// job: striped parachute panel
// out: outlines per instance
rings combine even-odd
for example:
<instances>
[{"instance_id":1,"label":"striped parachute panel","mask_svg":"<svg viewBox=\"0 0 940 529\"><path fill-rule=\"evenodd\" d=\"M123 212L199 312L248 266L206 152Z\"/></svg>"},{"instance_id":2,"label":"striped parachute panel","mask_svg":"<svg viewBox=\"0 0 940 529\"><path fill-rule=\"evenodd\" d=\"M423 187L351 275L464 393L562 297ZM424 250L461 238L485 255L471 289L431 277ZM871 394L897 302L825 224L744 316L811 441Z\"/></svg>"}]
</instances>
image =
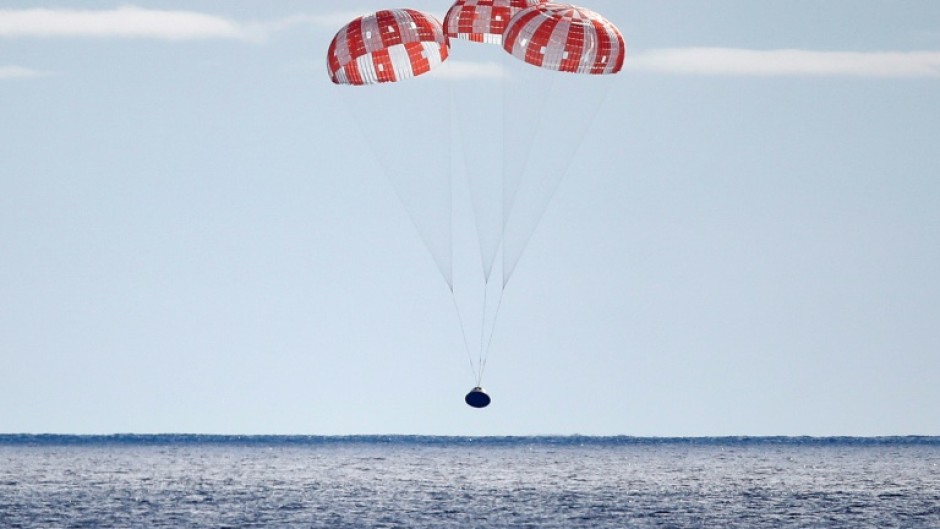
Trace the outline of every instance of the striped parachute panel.
<instances>
[{"instance_id":1,"label":"striped parachute panel","mask_svg":"<svg viewBox=\"0 0 940 529\"><path fill-rule=\"evenodd\" d=\"M618 73L622 68L626 54L626 46L622 34L612 23L593 11L571 5L547 3L530 7L517 13L510 22L504 33L503 44L505 50L514 56L536 66L557 71L597 75Z\"/></svg>"},{"instance_id":2,"label":"striped parachute panel","mask_svg":"<svg viewBox=\"0 0 940 529\"><path fill-rule=\"evenodd\" d=\"M430 15L411 9L392 9L380 11L355 19L339 30L328 48L327 61L328 70L332 81L337 84L360 85L394 82L424 74L445 61L449 51L449 42L440 22Z\"/></svg>"},{"instance_id":3,"label":"striped parachute panel","mask_svg":"<svg viewBox=\"0 0 940 529\"><path fill-rule=\"evenodd\" d=\"M457 0L449 10L444 19L444 27L448 37L495 44L502 44L503 33L511 18L519 11L538 4L545 3L546 0Z\"/></svg>"}]
</instances>

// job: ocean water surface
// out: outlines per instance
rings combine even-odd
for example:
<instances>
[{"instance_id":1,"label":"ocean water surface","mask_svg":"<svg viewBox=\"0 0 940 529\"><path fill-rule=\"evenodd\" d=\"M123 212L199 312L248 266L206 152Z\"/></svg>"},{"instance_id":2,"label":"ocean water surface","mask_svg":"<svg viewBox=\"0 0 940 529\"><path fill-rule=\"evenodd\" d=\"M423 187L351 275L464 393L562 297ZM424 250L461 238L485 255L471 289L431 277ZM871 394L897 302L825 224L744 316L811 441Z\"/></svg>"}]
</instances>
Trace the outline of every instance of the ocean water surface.
<instances>
[{"instance_id":1,"label":"ocean water surface","mask_svg":"<svg viewBox=\"0 0 940 529\"><path fill-rule=\"evenodd\" d=\"M342 437L112 436L101 437L0 435L0 528L333 528L694 528L755 529L763 528L940 529L940 438L716 438L674 439L559 437L516 438Z\"/></svg>"}]
</instances>

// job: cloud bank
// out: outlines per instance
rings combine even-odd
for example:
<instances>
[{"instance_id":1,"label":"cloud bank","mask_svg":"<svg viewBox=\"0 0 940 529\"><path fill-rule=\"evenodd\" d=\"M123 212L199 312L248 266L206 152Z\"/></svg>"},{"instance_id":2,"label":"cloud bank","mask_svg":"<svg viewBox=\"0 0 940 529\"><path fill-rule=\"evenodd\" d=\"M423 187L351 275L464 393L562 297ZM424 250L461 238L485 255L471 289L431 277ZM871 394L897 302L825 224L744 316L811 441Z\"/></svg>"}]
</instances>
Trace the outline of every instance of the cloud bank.
<instances>
[{"instance_id":1,"label":"cloud bank","mask_svg":"<svg viewBox=\"0 0 940 529\"><path fill-rule=\"evenodd\" d=\"M15 79L23 79L39 77L50 75L51 73L18 66L0 66L0 80Z\"/></svg>"},{"instance_id":2,"label":"cloud bank","mask_svg":"<svg viewBox=\"0 0 940 529\"><path fill-rule=\"evenodd\" d=\"M628 57L627 68L632 71L690 75L759 76L843 76L889 78L940 77L940 52L928 51L902 52L829 52L791 49L777 50L757 50L726 48L674 48L651 50Z\"/></svg>"},{"instance_id":3,"label":"cloud bank","mask_svg":"<svg viewBox=\"0 0 940 529\"><path fill-rule=\"evenodd\" d=\"M256 23L249 26L255 30L267 33L288 30L298 26L318 27L324 29L336 31L357 17L365 15L369 11L361 10L349 10L337 12L318 14L298 14L267 22Z\"/></svg>"},{"instance_id":4,"label":"cloud bank","mask_svg":"<svg viewBox=\"0 0 940 529\"><path fill-rule=\"evenodd\" d=\"M0 38L87 38L154 39L176 41L206 39L260 40L275 32L288 30L300 26L316 27L326 29L336 29L364 12L352 10L319 14L300 14L271 21L248 23L242 23L218 16L192 11L156 10L130 6L109 10L44 9L6 10L0 8Z\"/></svg>"},{"instance_id":5,"label":"cloud bank","mask_svg":"<svg viewBox=\"0 0 940 529\"><path fill-rule=\"evenodd\" d=\"M27 38L87 38L154 39L177 41L216 39L260 41L274 33L304 26L334 31L363 12L348 10L316 14L299 14L274 20L244 23L214 15L192 11L148 9L132 6L107 10L53 9L0 9L0 39ZM684 75L737 76L847 76L877 78L940 78L940 51L884 52L831 52L793 49L761 50L707 47L656 49L633 54L627 60L626 67L629 71ZM440 76L462 78L497 78L505 74L498 64L459 62L450 59L451 68L441 69ZM0 70L3 79L43 75L31 70L8 66Z\"/></svg>"},{"instance_id":6,"label":"cloud bank","mask_svg":"<svg viewBox=\"0 0 940 529\"><path fill-rule=\"evenodd\" d=\"M34 37L39 38L72 37L123 38L146 38L170 40L184 40L216 38L246 38L247 34L239 25L224 18L200 13L184 11L163 11L128 6L110 10L99 11L56 9L0 10L0 38Z\"/></svg>"}]
</instances>

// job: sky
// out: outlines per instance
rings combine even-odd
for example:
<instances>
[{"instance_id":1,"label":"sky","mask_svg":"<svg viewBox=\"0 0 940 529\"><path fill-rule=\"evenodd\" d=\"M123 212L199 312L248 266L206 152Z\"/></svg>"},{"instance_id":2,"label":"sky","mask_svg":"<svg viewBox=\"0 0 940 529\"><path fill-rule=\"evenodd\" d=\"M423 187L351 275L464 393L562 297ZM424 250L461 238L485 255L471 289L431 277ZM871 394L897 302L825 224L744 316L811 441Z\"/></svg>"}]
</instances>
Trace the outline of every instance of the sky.
<instances>
[{"instance_id":1,"label":"sky","mask_svg":"<svg viewBox=\"0 0 940 529\"><path fill-rule=\"evenodd\" d=\"M769 435L940 435L940 148L940 4L934 1L583 0L622 30L629 48L625 69L613 79L504 292L483 383L494 399L488 410L468 409L462 397L474 384L452 297L385 169L325 68L326 48L339 27L360 14L395 6L380 2L0 0L0 433L112 433L536 435L555 434L666 436ZM414 0L409 6L442 17L449 2ZM491 67L465 68L468 77L492 75ZM455 249L455 267L475 260ZM413 86L432 91L435 81L415 80ZM404 134L391 144L412 148Z\"/></svg>"}]
</instances>

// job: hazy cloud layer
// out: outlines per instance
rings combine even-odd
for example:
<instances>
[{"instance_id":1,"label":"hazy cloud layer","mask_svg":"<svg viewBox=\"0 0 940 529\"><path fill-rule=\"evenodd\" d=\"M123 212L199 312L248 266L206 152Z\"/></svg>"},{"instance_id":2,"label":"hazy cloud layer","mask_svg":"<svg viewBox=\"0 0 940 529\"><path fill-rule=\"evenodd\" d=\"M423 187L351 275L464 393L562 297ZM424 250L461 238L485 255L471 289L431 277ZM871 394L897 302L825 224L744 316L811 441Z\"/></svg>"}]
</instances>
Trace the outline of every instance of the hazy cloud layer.
<instances>
[{"instance_id":1,"label":"hazy cloud layer","mask_svg":"<svg viewBox=\"0 0 940 529\"><path fill-rule=\"evenodd\" d=\"M318 14L300 14L271 21L248 23L242 23L219 16L190 11L155 10L131 6L126 6L108 10L42 9L8 10L0 9L0 38L141 38L166 40L225 39L259 40L274 32L286 30L299 26L311 26L327 29L338 28L350 20L364 13L360 11L347 11Z\"/></svg>"},{"instance_id":2,"label":"hazy cloud layer","mask_svg":"<svg viewBox=\"0 0 940 529\"><path fill-rule=\"evenodd\" d=\"M763 76L846 76L869 77L940 77L940 52L927 51L907 52L828 52L790 49L782 50L756 50L725 48L677 48L652 50L628 57L627 67L631 70L676 74L702 75Z\"/></svg>"},{"instance_id":3,"label":"hazy cloud layer","mask_svg":"<svg viewBox=\"0 0 940 529\"><path fill-rule=\"evenodd\" d=\"M271 21L252 24L248 27L264 33L269 33L291 29L298 26L310 26L337 31L344 25L356 18L368 13L362 10L349 10L337 12L320 14L298 14Z\"/></svg>"},{"instance_id":4,"label":"hazy cloud layer","mask_svg":"<svg viewBox=\"0 0 940 529\"><path fill-rule=\"evenodd\" d=\"M317 14L299 14L269 21L241 22L214 15L192 11L158 10L130 6L107 10L46 9L0 9L0 39L21 38L140 38L176 41L206 39L262 40L273 33L299 27L311 27L334 31L363 12L354 9ZM796 49L760 50L703 47L656 49L629 55L626 67L629 71L690 75L760 76L845 76L868 77L940 77L940 51L888 52L828 52ZM497 78L504 74L497 63L460 62L451 59L449 68L441 69L440 76L459 78L478 77ZM19 67L3 67L2 78L19 78L43 74Z\"/></svg>"},{"instance_id":5,"label":"hazy cloud layer","mask_svg":"<svg viewBox=\"0 0 940 529\"><path fill-rule=\"evenodd\" d=\"M150 38L170 40L181 40L215 38L244 38L248 35L238 24L220 17L188 11L162 11L126 6L111 10L98 11L54 9L0 10L0 38L31 37L44 38L67 37L132 38Z\"/></svg>"},{"instance_id":6,"label":"hazy cloud layer","mask_svg":"<svg viewBox=\"0 0 940 529\"><path fill-rule=\"evenodd\" d=\"M22 79L40 77L48 75L51 73L18 66L0 66L0 80L13 79Z\"/></svg>"}]
</instances>

